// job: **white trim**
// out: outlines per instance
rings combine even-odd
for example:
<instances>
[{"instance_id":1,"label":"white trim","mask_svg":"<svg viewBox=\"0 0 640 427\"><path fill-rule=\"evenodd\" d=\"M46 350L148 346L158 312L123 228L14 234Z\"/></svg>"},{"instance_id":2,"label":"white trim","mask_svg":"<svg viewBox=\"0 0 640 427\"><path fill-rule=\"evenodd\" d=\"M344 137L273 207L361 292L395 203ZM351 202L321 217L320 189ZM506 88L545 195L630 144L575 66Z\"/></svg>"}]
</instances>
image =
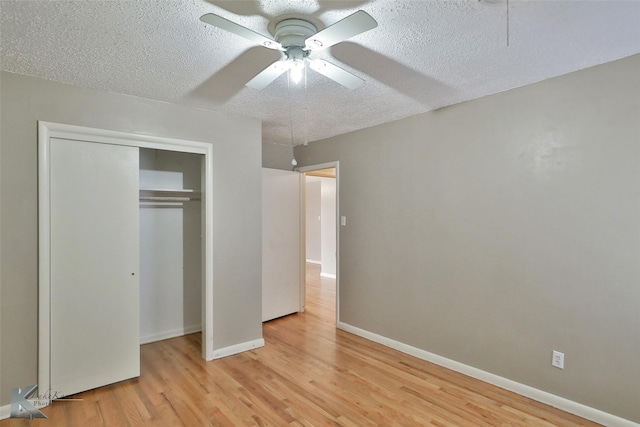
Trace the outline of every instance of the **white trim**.
<instances>
[{"instance_id":1,"label":"white trim","mask_svg":"<svg viewBox=\"0 0 640 427\"><path fill-rule=\"evenodd\" d=\"M213 351L213 358L218 359L234 355L243 352L251 350L265 346L265 340L261 338L259 339L226 347Z\"/></svg>"},{"instance_id":2,"label":"white trim","mask_svg":"<svg viewBox=\"0 0 640 427\"><path fill-rule=\"evenodd\" d=\"M306 237L306 177L303 173L299 173L298 179L299 185L299 256L299 312L302 313L306 311L306 244L307 246Z\"/></svg>"},{"instance_id":3,"label":"white trim","mask_svg":"<svg viewBox=\"0 0 640 427\"><path fill-rule=\"evenodd\" d=\"M461 363L438 355L391 339L359 328L339 321L337 328L418 358L466 375L551 406L606 426L613 427L640 427L640 424L622 418L541 390L508 379Z\"/></svg>"},{"instance_id":4,"label":"white trim","mask_svg":"<svg viewBox=\"0 0 640 427\"><path fill-rule=\"evenodd\" d=\"M197 324L186 327L169 330L140 337L140 344L147 344L163 340L177 337L199 332L201 332L201 324Z\"/></svg>"},{"instance_id":5,"label":"white trim","mask_svg":"<svg viewBox=\"0 0 640 427\"><path fill-rule=\"evenodd\" d=\"M321 265L321 261L314 260L308 259L306 259L306 263L316 264Z\"/></svg>"},{"instance_id":6,"label":"white trim","mask_svg":"<svg viewBox=\"0 0 640 427\"><path fill-rule=\"evenodd\" d=\"M213 145L209 143L143 135L71 125L38 121L38 252L39 256L38 293L39 300L38 368L38 384L40 390L50 390L50 225L49 221L50 217L49 146L51 138L59 138L138 147L199 154L203 154L202 189L203 227L202 231L203 241L202 261L203 267L203 289L202 354L205 361L214 359L213 344L213 211Z\"/></svg>"},{"instance_id":7,"label":"white trim","mask_svg":"<svg viewBox=\"0 0 640 427\"><path fill-rule=\"evenodd\" d=\"M38 384L41 390L50 390L50 261L50 209L49 158L50 127L46 123L38 122L38 264Z\"/></svg>"},{"instance_id":8,"label":"white trim","mask_svg":"<svg viewBox=\"0 0 640 427\"><path fill-rule=\"evenodd\" d=\"M213 290L214 270L213 266L214 252L214 245L213 226L214 222L213 213L214 209L213 186L213 146L208 143L208 153L203 156L201 166L201 209L204 210L201 221L202 245L201 256L202 254L202 275L204 282L202 289L202 307L201 311L202 321L202 357L207 361L213 360L213 351L214 347L213 334Z\"/></svg>"},{"instance_id":9,"label":"white trim","mask_svg":"<svg viewBox=\"0 0 640 427\"><path fill-rule=\"evenodd\" d=\"M336 161L332 162L328 162L324 163L305 166L297 167L295 170L302 173L331 168L335 168L337 169L338 165L339 161ZM336 179L337 177L337 171L336 169Z\"/></svg>"},{"instance_id":10,"label":"white trim","mask_svg":"<svg viewBox=\"0 0 640 427\"><path fill-rule=\"evenodd\" d=\"M11 411L11 405L3 405L5 406L0 406L0 420L6 419L10 417Z\"/></svg>"},{"instance_id":11,"label":"white trim","mask_svg":"<svg viewBox=\"0 0 640 427\"><path fill-rule=\"evenodd\" d=\"M1 408L0 406L0 420L5 418L6 406L2 406ZM0 341L0 368L2 365L1 361L2 357L1 340ZM0 165L1 163L1 149L0 147ZM0 212L2 212L1 203L0 201ZM0 79L0 93L1 91L1 77ZM0 109L0 119L1 117L1 107ZM0 323L0 331L2 330L1 325ZM0 277L2 277L1 272L0 270ZM2 259L1 254L0 255L0 259ZM0 183L0 189L1 187L1 181ZM1 224L1 219L0 222ZM0 269L1 271L1 266Z\"/></svg>"},{"instance_id":12,"label":"white trim","mask_svg":"<svg viewBox=\"0 0 640 427\"><path fill-rule=\"evenodd\" d=\"M330 278L332 279L336 279L336 275L334 274L327 273L321 272L320 275L322 277Z\"/></svg>"},{"instance_id":13,"label":"white trim","mask_svg":"<svg viewBox=\"0 0 640 427\"><path fill-rule=\"evenodd\" d=\"M336 283L336 325L340 323L340 278L339 274L340 270L340 187L340 173L339 160L333 162L329 162L296 168L295 170L302 173L301 179L305 179L303 173L321 169L334 168L336 169L336 230L336 273L335 277ZM304 254L306 250L306 226L302 228L301 247ZM302 200L306 200L306 185L301 185ZM306 214L304 210L301 213L301 224L306 224ZM304 291L306 277L303 276L302 288ZM301 266L303 273L306 267L303 262ZM301 256L301 262L305 261L305 255Z\"/></svg>"}]
</instances>

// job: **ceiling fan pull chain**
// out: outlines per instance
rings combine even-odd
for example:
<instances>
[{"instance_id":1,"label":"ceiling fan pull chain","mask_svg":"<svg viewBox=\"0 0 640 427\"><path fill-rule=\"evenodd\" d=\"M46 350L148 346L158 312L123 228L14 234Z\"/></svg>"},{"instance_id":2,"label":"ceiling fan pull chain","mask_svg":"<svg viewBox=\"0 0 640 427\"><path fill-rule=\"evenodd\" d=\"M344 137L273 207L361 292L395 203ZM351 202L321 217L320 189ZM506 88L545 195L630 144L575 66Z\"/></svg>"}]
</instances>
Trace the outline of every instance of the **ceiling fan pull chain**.
<instances>
[{"instance_id":1,"label":"ceiling fan pull chain","mask_svg":"<svg viewBox=\"0 0 640 427\"><path fill-rule=\"evenodd\" d=\"M510 34L510 5L509 0L506 0L506 23L507 23L506 27L507 35L506 33L507 47L508 47L510 42L509 38Z\"/></svg>"},{"instance_id":2,"label":"ceiling fan pull chain","mask_svg":"<svg viewBox=\"0 0 640 427\"><path fill-rule=\"evenodd\" d=\"M292 108L292 104L293 100L290 81L290 75L291 71L290 69L287 73L287 88L289 100L288 104L289 108L289 122L290 132L291 144L293 147L294 143L293 132Z\"/></svg>"},{"instance_id":3,"label":"ceiling fan pull chain","mask_svg":"<svg viewBox=\"0 0 640 427\"><path fill-rule=\"evenodd\" d=\"M308 144L307 130L308 104L307 78L307 68L305 65L304 72L304 94L305 92L304 101L304 116L303 120L304 138L303 145L306 147Z\"/></svg>"}]
</instances>

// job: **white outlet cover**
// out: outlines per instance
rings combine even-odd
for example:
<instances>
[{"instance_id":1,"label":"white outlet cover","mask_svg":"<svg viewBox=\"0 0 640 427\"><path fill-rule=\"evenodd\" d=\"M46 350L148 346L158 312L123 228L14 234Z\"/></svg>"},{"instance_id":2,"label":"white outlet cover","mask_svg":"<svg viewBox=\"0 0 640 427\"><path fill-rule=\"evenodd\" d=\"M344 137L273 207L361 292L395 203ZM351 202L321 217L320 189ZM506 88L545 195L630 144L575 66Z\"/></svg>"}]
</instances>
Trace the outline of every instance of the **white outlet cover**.
<instances>
[{"instance_id":1,"label":"white outlet cover","mask_svg":"<svg viewBox=\"0 0 640 427\"><path fill-rule=\"evenodd\" d=\"M553 351L552 356L552 366L556 367L560 369L564 369L564 353L557 351Z\"/></svg>"}]
</instances>

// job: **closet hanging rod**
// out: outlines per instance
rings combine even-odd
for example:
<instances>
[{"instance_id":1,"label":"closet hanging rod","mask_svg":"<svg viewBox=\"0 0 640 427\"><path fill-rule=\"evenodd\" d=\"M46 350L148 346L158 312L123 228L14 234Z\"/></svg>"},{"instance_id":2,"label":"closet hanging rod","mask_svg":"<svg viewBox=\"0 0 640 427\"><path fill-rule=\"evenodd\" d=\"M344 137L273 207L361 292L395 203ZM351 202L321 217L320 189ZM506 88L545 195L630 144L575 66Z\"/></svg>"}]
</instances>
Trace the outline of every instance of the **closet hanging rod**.
<instances>
[{"instance_id":1,"label":"closet hanging rod","mask_svg":"<svg viewBox=\"0 0 640 427\"><path fill-rule=\"evenodd\" d=\"M194 200L196 199L194 199L186 197L158 197L144 196L139 198L140 201L152 201L157 202L161 201L166 202L186 202Z\"/></svg>"},{"instance_id":2,"label":"closet hanging rod","mask_svg":"<svg viewBox=\"0 0 640 427\"><path fill-rule=\"evenodd\" d=\"M201 192L188 189L176 190L154 189L140 189L139 194L140 201L178 201L185 202L183 201L201 200Z\"/></svg>"}]
</instances>

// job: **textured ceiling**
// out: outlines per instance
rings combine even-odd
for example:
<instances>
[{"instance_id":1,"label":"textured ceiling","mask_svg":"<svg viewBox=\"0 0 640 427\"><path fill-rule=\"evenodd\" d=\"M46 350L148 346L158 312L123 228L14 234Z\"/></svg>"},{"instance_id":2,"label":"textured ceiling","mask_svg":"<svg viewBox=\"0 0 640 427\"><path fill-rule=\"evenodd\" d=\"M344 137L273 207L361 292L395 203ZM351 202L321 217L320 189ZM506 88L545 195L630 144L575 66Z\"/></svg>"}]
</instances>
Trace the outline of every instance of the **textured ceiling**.
<instances>
[{"instance_id":1,"label":"textured ceiling","mask_svg":"<svg viewBox=\"0 0 640 427\"><path fill-rule=\"evenodd\" d=\"M544 79L640 53L640 1L564 1L472 0L424 1L360 0L348 1L296 0L235 1L205 0L153 0L18 1L0 0L0 66L3 70L61 82L255 118L263 120L263 138L265 142L295 145L352 131L540 81ZM244 86L246 82L280 56L278 52L255 46L247 40L201 22L198 17L210 11L268 36L275 23L284 16L306 17L321 30L361 8L377 20L379 27L314 55L329 60L366 80L364 85L351 91L312 71L307 72L307 85L291 86L285 74L261 92Z\"/></svg>"}]
</instances>

